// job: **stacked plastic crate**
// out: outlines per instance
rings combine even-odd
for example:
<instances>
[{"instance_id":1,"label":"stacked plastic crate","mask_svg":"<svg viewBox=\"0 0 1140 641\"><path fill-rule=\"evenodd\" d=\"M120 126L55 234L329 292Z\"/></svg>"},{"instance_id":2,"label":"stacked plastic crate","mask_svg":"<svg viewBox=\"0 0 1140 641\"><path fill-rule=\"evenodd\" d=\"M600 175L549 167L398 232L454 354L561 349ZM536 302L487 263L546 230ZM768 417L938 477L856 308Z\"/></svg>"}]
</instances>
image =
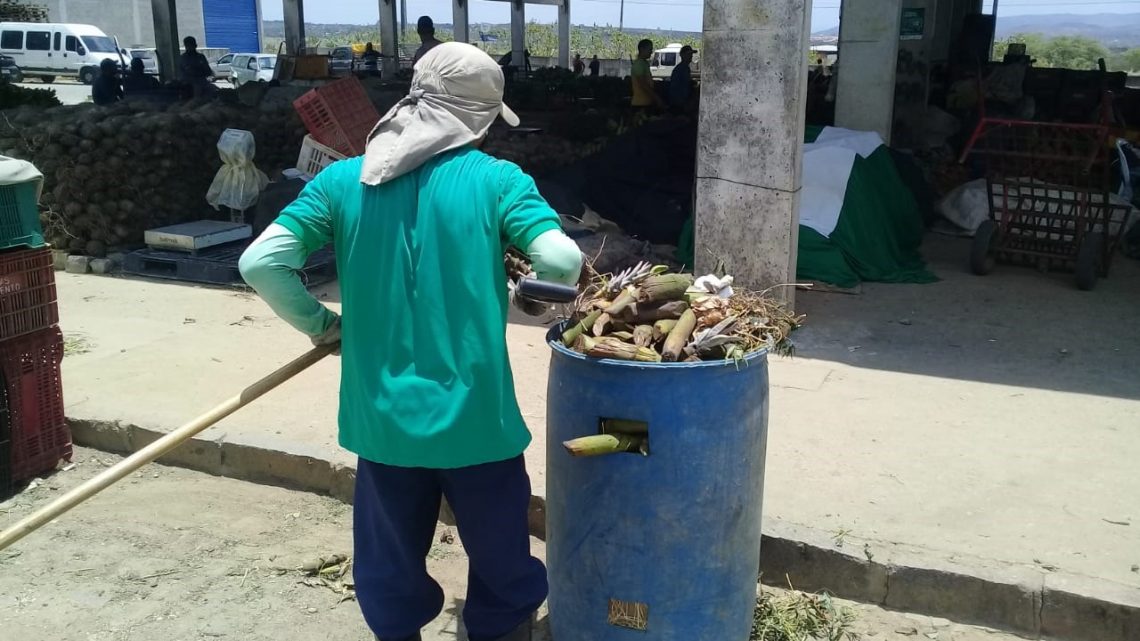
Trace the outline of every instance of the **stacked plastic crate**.
<instances>
[{"instance_id":1,"label":"stacked plastic crate","mask_svg":"<svg viewBox=\"0 0 1140 641\"><path fill-rule=\"evenodd\" d=\"M61 459L69 459L72 452L71 435L64 415L60 366L64 352L64 341L58 326L57 292L51 250L45 245L37 208L43 178L30 163L0 156L0 378L0 497L7 496L18 483L54 469Z\"/></svg>"},{"instance_id":2,"label":"stacked plastic crate","mask_svg":"<svg viewBox=\"0 0 1140 641\"><path fill-rule=\"evenodd\" d=\"M306 127L311 138L325 147L342 156L356 156L364 153L368 136L379 120L380 116L362 84L357 78L350 76L313 89L294 101L293 105Z\"/></svg>"}]
</instances>

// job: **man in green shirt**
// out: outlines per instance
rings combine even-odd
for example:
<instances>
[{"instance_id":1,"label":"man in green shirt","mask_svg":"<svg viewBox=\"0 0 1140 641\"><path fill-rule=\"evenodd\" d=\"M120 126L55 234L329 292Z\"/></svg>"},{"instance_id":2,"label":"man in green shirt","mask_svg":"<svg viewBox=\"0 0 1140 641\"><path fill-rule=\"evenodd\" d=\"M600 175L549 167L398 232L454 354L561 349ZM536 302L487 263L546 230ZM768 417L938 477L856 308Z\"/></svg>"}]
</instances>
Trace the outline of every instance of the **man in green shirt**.
<instances>
[{"instance_id":1,"label":"man in green shirt","mask_svg":"<svg viewBox=\"0 0 1140 641\"><path fill-rule=\"evenodd\" d=\"M441 613L443 592L426 571L425 556L430 549L442 495L448 499L471 564L464 618L471 641L528 641L531 618L547 594L545 568L530 555L527 522L530 487L521 455L531 438L517 405L505 339L508 297L502 254L509 244L527 251L540 278L570 284L577 282L582 258L577 246L561 232L557 215L538 194L533 180L513 165L476 150L496 116L516 126L519 119L502 103L503 73L489 56L467 43L443 43L429 50L416 66L410 94L385 115L372 133L364 156L337 162L320 173L242 257L241 273L279 315L320 344L341 342L340 444L359 456L354 514L356 591L365 620L381 641L419 640L419 629ZM339 318L306 292L295 272L311 253L332 241L336 252L344 316Z\"/></svg>"}]
</instances>

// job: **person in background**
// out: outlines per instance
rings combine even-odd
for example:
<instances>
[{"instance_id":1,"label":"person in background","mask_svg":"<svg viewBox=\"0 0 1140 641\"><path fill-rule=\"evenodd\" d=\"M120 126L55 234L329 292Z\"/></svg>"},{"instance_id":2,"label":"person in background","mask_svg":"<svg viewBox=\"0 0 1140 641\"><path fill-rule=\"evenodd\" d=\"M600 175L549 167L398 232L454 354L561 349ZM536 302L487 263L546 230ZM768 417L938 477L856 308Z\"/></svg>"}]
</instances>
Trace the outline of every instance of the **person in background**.
<instances>
[{"instance_id":1,"label":"person in background","mask_svg":"<svg viewBox=\"0 0 1140 641\"><path fill-rule=\"evenodd\" d=\"M575 54L575 56L572 65L573 69L573 73L577 76L583 75L585 68L585 63L583 62L580 54Z\"/></svg>"},{"instance_id":2,"label":"person in background","mask_svg":"<svg viewBox=\"0 0 1140 641\"><path fill-rule=\"evenodd\" d=\"M532 73L531 56L529 49L524 49L524 68L525 72L528 76Z\"/></svg>"},{"instance_id":3,"label":"person in background","mask_svg":"<svg viewBox=\"0 0 1140 641\"><path fill-rule=\"evenodd\" d=\"M433 20L428 16L422 16L418 19L417 26L417 33L421 40L421 45L417 50L413 58L413 66L421 59L423 55L441 43L435 36L435 30Z\"/></svg>"},{"instance_id":4,"label":"person in background","mask_svg":"<svg viewBox=\"0 0 1140 641\"><path fill-rule=\"evenodd\" d=\"M498 63L502 69L506 81L511 82L517 78L519 69L514 63L514 55L513 51L508 51L499 59ZM529 54L524 49L524 60L529 63Z\"/></svg>"},{"instance_id":5,"label":"person in background","mask_svg":"<svg viewBox=\"0 0 1140 641\"><path fill-rule=\"evenodd\" d=\"M197 50L197 41L193 36L188 36L183 40L185 51L180 55L179 68L181 79L192 88L194 98L210 95L214 88L211 82L213 71L206 57Z\"/></svg>"},{"instance_id":6,"label":"person in background","mask_svg":"<svg viewBox=\"0 0 1140 641\"><path fill-rule=\"evenodd\" d=\"M362 64L366 74L370 76L379 76L379 59L380 55L375 49L372 42L366 42L365 49L361 56Z\"/></svg>"},{"instance_id":7,"label":"person in background","mask_svg":"<svg viewBox=\"0 0 1140 641\"><path fill-rule=\"evenodd\" d=\"M590 77L599 77L600 67L600 62L597 56L598 55L594 55L589 65Z\"/></svg>"},{"instance_id":8,"label":"person in background","mask_svg":"<svg viewBox=\"0 0 1140 641\"><path fill-rule=\"evenodd\" d=\"M157 79L145 73L145 66L143 60L139 58L133 58L130 65L130 72L123 82L123 87L125 94L129 97L152 92L159 89L160 85Z\"/></svg>"},{"instance_id":9,"label":"person in background","mask_svg":"<svg viewBox=\"0 0 1140 641\"><path fill-rule=\"evenodd\" d=\"M653 52L653 42L648 39L642 39L638 44L638 58L633 61L631 72L632 89L631 106L640 110L660 109L665 107L665 103L656 92L650 69L649 60Z\"/></svg>"},{"instance_id":10,"label":"person in background","mask_svg":"<svg viewBox=\"0 0 1140 641\"><path fill-rule=\"evenodd\" d=\"M669 93L669 107L675 111L685 111L692 96L692 81L691 64L694 54L693 47L686 45L681 48L679 55L681 61L675 66L670 78Z\"/></svg>"},{"instance_id":11,"label":"person in background","mask_svg":"<svg viewBox=\"0 0 1140 641\"><path fill-rule=\"evenodd\" d=\"M100 65L100 74L92 84L92 100L95 105L104 106L112 105L123 99L123 90L118 79L118 65L114 60L104 59Z\"/></svg>"},{"instance_id":12,"label":"person in background","mask_svg":"<svg viewBox=\"0 0 1140 641\"><path fill-rule=\"evenodd\" d=\"M357 601L368 625L380 641L419 641L421 629L441 613L446 595L425 568L443 496L451 507L471 566L463 617L470 641L530 641L533 615L546 598L548 587L544 565L531 554L527 518L531 489L522 453L532 439L517 404L505 337L510 296L502 256L509 245L525 250L539 279L566 284L578 283L582 262L581 250L561 230L559 217L538 192L534 181L514 164L491 157L478 149L497 117L516 127L519 117L503 103L503 70L483 50L451 41L432 48L414 68L410 92L377 123L362 156L336 162L322 171L240 257L240 273L279 316L320 345L341 347L339 443L358 456L354 510L354 575ZM337 256L343 316L339 316L309 293L297 272L309 255L332 242Z\"/></svg>"}]
</instances>

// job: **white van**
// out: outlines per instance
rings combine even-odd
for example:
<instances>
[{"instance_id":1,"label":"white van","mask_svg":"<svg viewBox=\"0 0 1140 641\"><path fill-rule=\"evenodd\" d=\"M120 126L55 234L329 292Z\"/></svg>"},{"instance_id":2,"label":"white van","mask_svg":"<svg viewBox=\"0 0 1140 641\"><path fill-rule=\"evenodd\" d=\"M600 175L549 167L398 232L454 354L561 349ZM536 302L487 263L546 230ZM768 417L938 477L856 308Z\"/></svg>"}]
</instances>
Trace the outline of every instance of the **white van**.
<instances>
[{"instance_id":1,"label":"white van","mask_svg":"<svg viewBox=\"0 0 1140 641\"><path fill-rule=\"evenodd\" d=\"M680 51L684 45L678 43L672 43L654 52L650 60L651 77L669 79L675 67L680 61ZM693 78L699 77L700 70L699 51L694 48L694 56L690 67Z\"/></svg>"},{"instance_id":2,"label":"white van","mask_svg":"<svg viewBox=\"0 0 1140 641\"><path fill-rule=\"evenodd\" d=\"M270 54L234 54L231 63L231 82L236 87L252 82L263 82L268 83L274 79L277 60L277 56Z\"/></svg>"},{"instance_id":3,"label":"white van","mask_svg":"<svg viewBox=\"0 0 1140 641\"><path fill-rule=\"evenodd\" d=\"M76 77L87 84L92 84L98 75L101 62L106 59L111 59L121 65L122 59L114 41L95 26L76 24L0 22L0 54L12 56L24 72L25 77L37 77L48 83L53 82L57 76Z\"/></svg>"}]
</instances>

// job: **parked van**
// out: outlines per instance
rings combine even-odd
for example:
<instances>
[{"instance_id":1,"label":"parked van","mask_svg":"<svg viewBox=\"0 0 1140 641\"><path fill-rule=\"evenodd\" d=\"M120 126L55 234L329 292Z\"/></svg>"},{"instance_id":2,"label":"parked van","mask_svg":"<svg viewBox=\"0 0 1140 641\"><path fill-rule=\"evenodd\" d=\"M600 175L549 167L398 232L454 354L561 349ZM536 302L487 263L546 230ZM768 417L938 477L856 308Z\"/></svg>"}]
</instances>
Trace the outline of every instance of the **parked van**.
<instances>
[{"instance_id":1,"label":"parked van","mask_svg":"<svg viewBox=\"0 0 1140 641\"><path fill-rule=\"evenodd\" d=\"M60 76L76 77L86 84L92 84L98 75L101 62L106 59L113 59L118 65L123 63L114 41L95 26L76 24L0 22L0 54L12 56L24 72L25 77L37 77L48 84Z\"/></svg>"},{"instance_id":2,"label":"parked van","mask_svg":"<svg viewBox=\"0 0 1140 641\"><path fill-rule=\"evenodd\" d=\"M651 75L655 78L670 78L675 67L680 61L680 51L684 45L677 43L671 43L663 48L656 50L650 60ZM691 65L691 71L694 78L700 75L699 51L694 48L694 56Z\"/></svg>"},{"instance_id":3,"label":"parked van","mask_svg":"<svg viewBox=\"0 0 1140 641\"><path fill-rule=\"evenodd\" d=\"M250 82L269 82L273 80L278 56L270 54L234 54L231 63L231 82L237 87Z\"/></svg>"}]
</instances>

